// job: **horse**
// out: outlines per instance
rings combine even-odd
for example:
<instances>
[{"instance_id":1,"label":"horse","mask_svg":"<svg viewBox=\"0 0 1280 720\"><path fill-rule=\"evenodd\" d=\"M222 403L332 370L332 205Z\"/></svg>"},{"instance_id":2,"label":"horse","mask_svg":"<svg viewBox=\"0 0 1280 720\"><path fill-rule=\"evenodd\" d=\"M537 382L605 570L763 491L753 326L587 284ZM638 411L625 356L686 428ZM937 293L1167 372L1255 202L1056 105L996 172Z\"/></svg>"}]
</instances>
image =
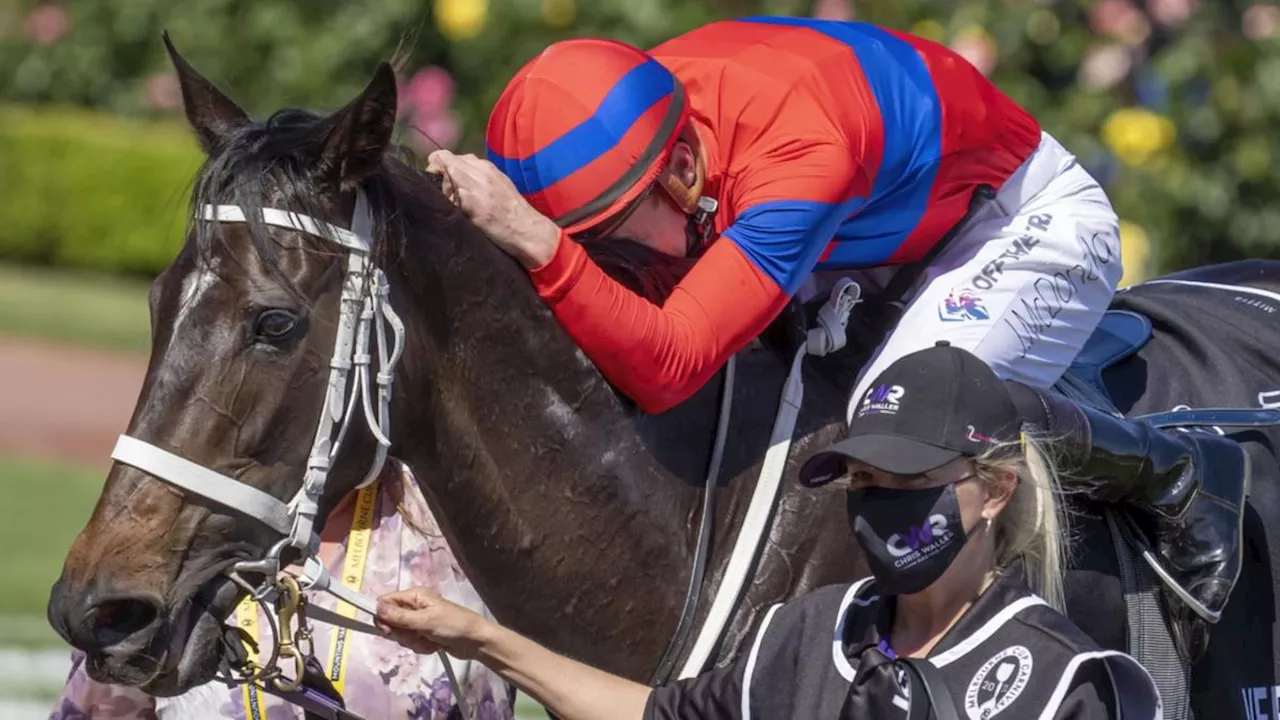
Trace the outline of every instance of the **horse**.
<instances>
[{"instance_id":1,"label":"horse","mask_svg":"<svg viewBox=\"0 0 1280 720\"><path fill-rule=\"evenodd\" d=\"M391 286L389 303L405 322L403 351L389 408L396 434L389 452L411 467L460 564L497 620L560 652L640 682L652 679L681 620L691 566L698 551L704 480L717 430L718 379L670 412L647 416L617 393L556 323L521 269L463 217L441 193L438 179L417 170L392 144L396 105L395 72L384 62L358 97L330 115L285 109L258 123L171 49L188 120L208 157L196 180L191 218L205 205L239 206L245 223L191 221L182 249L151 288L153 343L146 380L126 433L282 499L298 491L317 417L321 415L342 292L344 251L321 235L265 225L261 210L276 207L344 228L362 202L372 221L374 261ZM280 538L259 523L172 488L131 465L113 465L94 513L72 546L49 599L48 620L64 639L87 653L92 677L168 696L208 680L218 668L223 624L243 593L225 577L228 567L260 557ZM1116 299L1156 318L1152 340L1104 375L1116 402L1135 413L1229 401L1244 407L1258 388L1280 387L1280 366L1257 347L1279 302L1280 267L1268 263L1227 266L1129 290ZM734 659L770 604L869 573L849 531L839 490L805 490L787 481L772 512L751 580L716 647L715 663ZM1197 713L1221 717L1258 693L1275 685L1274 634L1258 630L1276 615L1265 522L1275 501L1272 483L1255 478L1246 565L1236 594L1191 673ZM747 508L789 364L772 342L761 342L738 354L731 417L712 506L711 555L694 621L704 620ZM1075 567L1067 584L1070 615L1107 647L1123 649L1127 641L1121 573L1100 515L1081 514ZM794 479L799 461L837 436L843 424L848 375L871 349L861 342L846 353L802 365L806 394L785 472ZM334 459L317 518L359 483L378 444L369 428L358 427ZM642 291L660 292L671 283L597 245L592 252ZM1272 431L1255 430L1246 439L1260 477L1275 469ZM767 337L793 337L788 315ZM1251 325L1224 319L1233 312L1259 315Z\"/></svg>"}]
</instances>

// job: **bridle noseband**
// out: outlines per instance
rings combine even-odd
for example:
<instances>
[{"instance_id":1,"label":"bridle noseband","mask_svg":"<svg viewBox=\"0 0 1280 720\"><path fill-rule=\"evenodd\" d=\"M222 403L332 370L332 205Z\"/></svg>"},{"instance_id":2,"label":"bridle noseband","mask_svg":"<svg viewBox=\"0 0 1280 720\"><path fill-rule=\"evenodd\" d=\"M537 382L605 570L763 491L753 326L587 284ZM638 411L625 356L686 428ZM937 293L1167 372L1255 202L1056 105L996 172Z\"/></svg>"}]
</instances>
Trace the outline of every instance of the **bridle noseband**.
<instances>
[{"instance_id":1,"label":"bridle noseband","mask_svg":"<svg viewBox=\"0 0 1280 720\"><path fill-rule=\"evenodd\" d=\"M373 461L359 488L365 487L379 477L391 445L390 406L394 374L404 347L405 326L390 304L390 285L384 272L372 263L373 221L365 192L357 190L350 231L291 211L272 208L261 209L261 221L268 225L299 231L337 243L348 250L340 302L339 318L325 398L300 490L286 503L267 493L138 438L121 434L112 453L112 459L140 470L186 492L197 495L236 514L252 518L284 536L262 559L236 563L227 574L261 604L274 595L297 595L281 591L281 555L285 548L295 548L303 566L298 576L302 589L328 592L373 616L377 602L333 582L317 556L320 541L314 526L332 466L361 406L368 426L377 444ZM247 222L245 211L237 205L203 205L196 220L216 222ZM313 618L363 632L382 634L372 625L314 607L309 612ZM459 685L447 656L439 654L464 717L468 716ZM241 577L245 572L260 573L266 578L256 588ZM376 336L379 365L375 374L372 367L371 336Z\"/></svg>"}]
</instances>

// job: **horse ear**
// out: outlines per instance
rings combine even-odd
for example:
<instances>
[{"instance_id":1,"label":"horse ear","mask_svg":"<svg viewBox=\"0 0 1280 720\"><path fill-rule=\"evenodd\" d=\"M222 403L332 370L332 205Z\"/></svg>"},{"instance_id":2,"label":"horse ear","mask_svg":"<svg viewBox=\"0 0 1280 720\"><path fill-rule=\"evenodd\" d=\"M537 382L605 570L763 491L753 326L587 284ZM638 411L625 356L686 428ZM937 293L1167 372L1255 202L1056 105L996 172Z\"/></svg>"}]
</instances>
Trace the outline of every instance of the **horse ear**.
<instances>
[{"instance_id":1,"label":"horse ear","mask_svg":"<svg viewBox=\"0 0 1280 720\"><path fill-rule=\"evenodd\" d=\"M176 72L181 89L186 116L206 153L212 155L220 148L223 140L233 129L250 121L249 117L242 109L199 73L179 54L166 31L162 35L167 52Z\"/></svg>"},{"instance_id":2,"label":"horse ear","mask_svg":"<svg viewBox=\"0 0 1280 720\"><path fill-rule=\"evenodd\" d=\"M377 169L391 141L397 112L397 90L395 74L390 63L382 62L378 67L372 79L359 96L330 117L330 129L325 139L320 160L320 171L324 180L342 188L353 186Z\"/></svg>"}]
</instances>

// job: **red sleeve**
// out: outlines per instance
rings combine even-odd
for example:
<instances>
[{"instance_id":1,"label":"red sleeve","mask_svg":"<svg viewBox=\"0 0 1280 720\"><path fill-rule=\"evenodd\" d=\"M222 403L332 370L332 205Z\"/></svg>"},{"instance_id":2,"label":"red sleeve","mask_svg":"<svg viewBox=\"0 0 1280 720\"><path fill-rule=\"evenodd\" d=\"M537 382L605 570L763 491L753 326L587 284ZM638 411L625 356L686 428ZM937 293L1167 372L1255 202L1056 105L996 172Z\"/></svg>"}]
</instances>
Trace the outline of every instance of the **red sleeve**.
<instances>
[{"instance_id":1,"label":"red sleeve","mask_svg":"<svg viewBox=\"0 0 1280 720\"><path fill-rule=\"evenodd\" d=\"M722 239L712 244L660 308L617 283L589 258L581 246L562 233L556 253L548 263L530 271L535 286L559 321L604 375L647 413L663 412L693 395L735 353L765 329L787 303L788 295L751 263L735 243Z\"/></svg>"}]
</instances>

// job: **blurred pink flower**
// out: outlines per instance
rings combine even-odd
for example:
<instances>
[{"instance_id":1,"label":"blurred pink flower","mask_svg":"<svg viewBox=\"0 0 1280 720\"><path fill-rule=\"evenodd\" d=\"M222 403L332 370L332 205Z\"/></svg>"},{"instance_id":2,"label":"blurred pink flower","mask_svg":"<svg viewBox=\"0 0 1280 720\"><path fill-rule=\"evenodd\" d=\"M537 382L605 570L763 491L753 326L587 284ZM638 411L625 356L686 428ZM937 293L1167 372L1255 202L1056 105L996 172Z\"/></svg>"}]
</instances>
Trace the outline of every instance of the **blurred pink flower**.
<instances>
[{"instance_id":1,"label":"blurred pink flower","mask_svg":"<svg viewBox=\"0 0 1280 720\"><path fill-rule=\"evenodd\" d=\"M70 31L72 24L72 17L61 5L51 4L46 4L35 7L29 14L25 22L24 28L26 36L34 43L38 45L50 45L59 41Z\"/></svg>"},{"instance_id":2,"label":"blurred pink flower","mask_svg":"<svg viewBox=\"0 0 1280 720\"><path fill-rule=\"evenodd\" d=\"M1100 0L1088 9L1089 23L1095 32L1101 35L1109 35L1120 39L1127 44L1134 45L1144 42L1150 34L1150 25L1145 16L1128 0Z\"/></svg>"},{"instance_id":3,"label":"blurred pink flower","mask_svg":"<svg viewBox=\"0 0 1280 720\"><path fill-rule=\"evenodd\" d=\"M461 137L461 122L459 117L451 111L426 116L414 118L409 128L412 139L423 147L453 148Z\"/></svg>"},{"instance_id":4,"label":"blurred pink flower","mask_svg":"<svg viewBox=\"0 0 1280 720\"><path fill-rule=\"evenodd\" d=\"M961 32L950 44L951 49L968 61L984 75L989 75L995 66L998 54L996 44L990 34L980 27L972 27Z\"/></svg>"},{"instance_id":5,"label":"blurred pink flower","mask_svg":"<svg viewBox=\"0 0 1280 720\"><path fill-rule=\"evenodd\" d=\"M1274 37L1280 29L1280 6L1265 4L1256 4L1249 7L1244 13L1242 19L1242 31L1249 39L1258 40Z\"/></svg>"},{"instance_id":6,"label":"blurred pink flower","mask_svg":"<svg viewBox=\"0 0 1280 720\"><path fill-rule=\"evenodd\" d=\"M420 115L440 112L448 108L453 98L454 82L447 71L437 66L428 66L420 70L401 88L398 101L402 112L411 108L414 113Z\"/></svg>"},{"instance_id":7,"label":"blurred pink flower","mask_svg":"<svg viewBox=\"0 0 1280 720\"><path fill-rule=\"evenodd\" d=\"M1136 10L1129 0L1099 0L1090 7L1088 12L1090 24L1094 31L1100 34L1118 34L1130 17Z\"/></svg>"},{"instance_id":8,"label":"blurred pink flower","mask_svg":"<svg viewBox=\"0 0 1280 720\"><path fill-rule=\"evenodd\" d=\"M1168 27L1176 27L1185 23L1196 8L1197 0L1147 0L1147 10L1151 17L1157 22Z\"/></svg>"},{"instance_id":9,"label":"blurred pink flower","mask_svg":"<svg viewBox=\"0 0 1280 720\"><path fill-rule=\"evenodd\" d=\"M149 107L155 109L172 109L180 106L182 101L181 90L176 74L170 71L163 71L149 76L145 81L143 87L144 102Z\"/></svg>"},{"instance_id":10,"label":"blurred pink flower","mask_svg":"<svg viewBox=\"0 0 1280 720\"><path fill-rule=\"evenodd\" d=\"M855 16L854 0L817 0L814 5L813 14L814 18L839 21L851 21Z\"/></svg>"},{"instance_id":11,"label":"blurred pink flower","mask_svg":"<svg viewBox=\"0 0 1280 720\"><path fill-rule=\"evenodd\" d=\"M1132 68L1132 60L1130 52L1126 47L1116 44L1092 47L1086 54L1080 67L1080 80L1083 85L1090 88L1104 90L1114 86L1127 76Z\"/></svg>"},{"instance_id":12,"label":"blurred pink flower","mask_svg":"<svg viewBox=\"0 0 1280 720\"><path fill-rule=\"evenodd\" d=\"M459 117L450 108L454 95L454 81L447 71L437 66L428 66L420 70L401 88L399 97L400 115L406 120L411 142L423 148L452 148L461 137L461 123Z\"/></svg>"}]
</instances>

